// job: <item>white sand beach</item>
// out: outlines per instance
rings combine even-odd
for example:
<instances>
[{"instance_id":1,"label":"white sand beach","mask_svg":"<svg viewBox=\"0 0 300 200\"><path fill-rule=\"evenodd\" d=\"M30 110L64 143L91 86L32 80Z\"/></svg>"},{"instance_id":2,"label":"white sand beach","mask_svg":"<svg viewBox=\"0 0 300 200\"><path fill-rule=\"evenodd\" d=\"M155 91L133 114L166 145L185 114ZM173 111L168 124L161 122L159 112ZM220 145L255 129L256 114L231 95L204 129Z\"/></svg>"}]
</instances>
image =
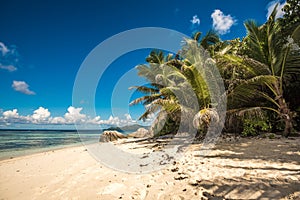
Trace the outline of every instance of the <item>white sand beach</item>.
<instances>
[{"instance_id":1,"label":"white sand beach","mask_svg":"<svg viewBox=\"0 0 300 200\"><path fill-rule=\"evenodd\" d=\"M147 174L130 174L113 170L102 165L90 156L85 147L73 147L4 160L0 161L0 199L105 199L109 200L114 199L206 199L300 199L300 138L278 139L242 139L235 141L225 140L219 143L209 155L205 157L198 156L199 144L191 145L185 156L165 169Z\"/></svg>"}]
</instances>

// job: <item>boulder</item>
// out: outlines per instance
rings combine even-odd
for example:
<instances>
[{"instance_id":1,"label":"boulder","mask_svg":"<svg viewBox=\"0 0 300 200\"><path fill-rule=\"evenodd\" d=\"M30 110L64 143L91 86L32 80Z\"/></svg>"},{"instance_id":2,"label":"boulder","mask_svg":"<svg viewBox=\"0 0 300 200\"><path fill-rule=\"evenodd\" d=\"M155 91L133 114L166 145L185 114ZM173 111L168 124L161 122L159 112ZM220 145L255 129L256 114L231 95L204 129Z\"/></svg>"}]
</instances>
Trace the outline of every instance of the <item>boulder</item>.
<instances>
[{"instance_id":1,"label":"boulder","mask_svg":"<svg viewBox=\"0 0 300 200\"><path fill-rule=\"evenodd\" d=\"M153 135L150 131L144 128L139 128L137 131L132 133L128 135L130 137L139 138L152 137Z\"/></svg>"},{"instance_id":2,"label":"boulder","mask_svg":"<svg viewBox=\"0 0 300 200\"><path fill-rule=\"evenodd\" d=\"M130 138L141 138L152 137L153 135L153 133L148 130L144 128L139 128L138 130L130 134L126 135L123 134L117 131L108 130L103 132L103 133L100 137L99 142L108 142L115 141L119 139Z\"/></svg>"},{"instance_id":3,"label":"boulder","mask_svg":"<svg viewBox=\"0 0 300 200\"><path fill-rule=\"evenodd\" d=\"M100 137L99 142L107 142L114 141L120 139L127 138L127 136L119 132L115 131L104 131L102 135Z\"/></svg>"}]
</instances>

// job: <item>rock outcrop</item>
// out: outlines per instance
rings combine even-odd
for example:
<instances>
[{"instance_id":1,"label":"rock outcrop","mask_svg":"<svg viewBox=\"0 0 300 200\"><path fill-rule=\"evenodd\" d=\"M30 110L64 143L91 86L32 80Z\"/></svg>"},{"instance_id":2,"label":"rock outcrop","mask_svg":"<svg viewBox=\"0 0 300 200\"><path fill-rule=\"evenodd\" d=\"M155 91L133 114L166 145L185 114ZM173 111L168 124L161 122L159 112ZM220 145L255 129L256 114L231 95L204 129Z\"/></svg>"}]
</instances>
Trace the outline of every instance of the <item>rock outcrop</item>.
<instances>
[{"instance_id":1,"label":"rock outcrop","mask_svg":"<svg viewBox=\"0 0 300 200\"><path fill-rule=\"evenodd\" d=\"M99 142L107 142L114 141L120 139L127 138L127 135L125 135L119 132L115 131L104 131L102 135L100 137Z\"/></svg>"},{"instance_id":2,"label":"rock outcrop","mask_svg":"<svg viewBox=\"0 0 300 200\"><path fill-rule=\"evenodd\" d=\"M132 133L128 135L129 137L138 138L152 137L153 135L149 132L150 131L144 128L139 128L137 131Z\"/></svg>"},{"instance_id":3,"label":"rock outcrop","mask_svg":"<svg viewBox=\"0 0 300 200\"><path fill-rule=\"evenodd\" d=\"M119 139L130 138L141 138L152 137L153 135L151 132L144 128L139 128L137 131L127 135L125 135L117 131L112 131L108 130L103 132L103 133L100 137L99 142L108 142L115 141Z\"/></svg>"}]
</instances>

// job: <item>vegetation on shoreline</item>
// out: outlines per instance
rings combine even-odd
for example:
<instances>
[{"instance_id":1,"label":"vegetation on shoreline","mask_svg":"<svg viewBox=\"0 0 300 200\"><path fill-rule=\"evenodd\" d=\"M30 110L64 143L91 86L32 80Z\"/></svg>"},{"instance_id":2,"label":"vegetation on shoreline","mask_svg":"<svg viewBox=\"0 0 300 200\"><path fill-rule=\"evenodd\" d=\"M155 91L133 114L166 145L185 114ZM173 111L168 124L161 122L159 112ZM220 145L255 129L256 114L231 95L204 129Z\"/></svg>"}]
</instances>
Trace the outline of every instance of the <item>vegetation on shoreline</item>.
<instances>
[{"instance_id":1,"label":"vegetation on shoreline","mask_svg":"<svg viewBox=\"0 0 300 200\"><path fill-rule=\"evenodd\" d=\"M212 86L207 83L207 79L214 78L210 64L216 65L220 72L225 89L223 96L227 96L227 108L224 131L237 132L246 136L255 135L261 132L280 132L287 137L295 130L300 130L300 101L298 92L300 84L300 21L299 14L300 0L288 0L283 9L285 15L281 18L276 18L277 11L277 5L265 24L259 25L253 20L249 20L244 23L248 34L242 39L237 38L232 40L222 41L215 32L209 31L203 38L200 33L196 33L192 39L186 39L185 44L179 52L175 55L170 54L166 55L161 51L153 50L146 60L149 64L137 66L138 75L147 79L150 84L145 86L134 86L133 88L145 95L132 101L131 105L142 103L146 109L140 119L145 120L150 114L157 113L157 118L152 126L152 131L157 135L177 132L183 127L187 130L197 129L197 136L204 135L210 127L218 126L220 114L218 109L221 99L215 100L211 92ZM214 93L221 91L217 84L213 84ZM209 54L212 59L207 58L205 54ZM189 126L193 120L193 127Z\"/></svg>"}]
</instances>

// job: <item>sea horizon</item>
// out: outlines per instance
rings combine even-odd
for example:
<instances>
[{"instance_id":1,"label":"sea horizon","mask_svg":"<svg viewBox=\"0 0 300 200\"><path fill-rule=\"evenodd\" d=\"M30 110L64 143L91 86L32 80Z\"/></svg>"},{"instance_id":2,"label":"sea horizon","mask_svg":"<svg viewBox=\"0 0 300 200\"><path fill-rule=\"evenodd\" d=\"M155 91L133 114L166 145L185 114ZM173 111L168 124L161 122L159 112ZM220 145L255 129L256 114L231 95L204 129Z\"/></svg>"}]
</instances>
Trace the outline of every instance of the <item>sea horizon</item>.
<instances>
[{"instance_id":1,"label":"sea horizon","mask_svg":"<svg viewBox=\"0 0 300 200\"><path fill-rule=\"evenodd\" d=\"M37 153L58 149L69 147L84 145L83 141L79 134L76 130L47 130L13 129L0 129L0 160L1 160ZM87 130L85 141L92 142L96 142L100 135L102 130L92 131Z\"/></svg>"},{"instance_id":2,"label":"sea horizon","mask_svg":"<svg viewBox=\"0 0 300 200\"><path fill-rule=\"evenodd\" d=\"M20 156L49 151L63 148L76 146L94 143L98 142L101 134L106 130L113 130L115 129L122 132L124 134L128 134L137 130L141 126L137 126L127 126L127 130L122 130L123 127L113 126L107 128L91 129L54 129L30 128L26 129L10 128L0 129L0 160L2 160Z\"/></svg>"}]
</instances>

